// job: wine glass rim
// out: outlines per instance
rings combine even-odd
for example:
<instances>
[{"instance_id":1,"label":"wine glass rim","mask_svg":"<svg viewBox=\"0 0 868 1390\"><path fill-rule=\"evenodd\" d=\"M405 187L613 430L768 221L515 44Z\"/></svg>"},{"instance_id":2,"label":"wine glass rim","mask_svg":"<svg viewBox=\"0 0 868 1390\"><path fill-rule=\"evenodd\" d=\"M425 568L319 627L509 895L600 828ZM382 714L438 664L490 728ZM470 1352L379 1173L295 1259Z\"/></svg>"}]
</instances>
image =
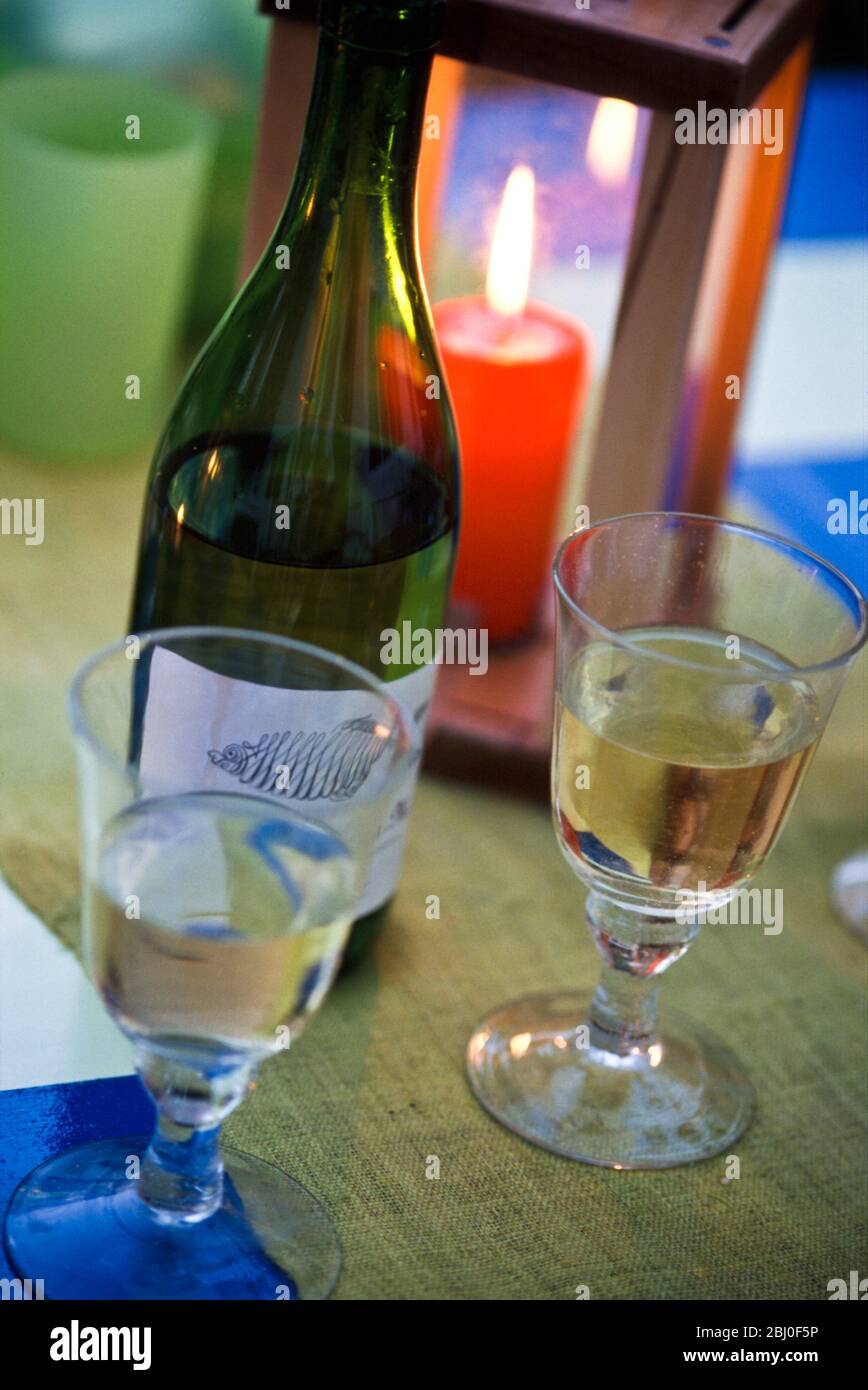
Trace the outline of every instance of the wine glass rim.
<instances>
[{"instance_id":1,"label":"wine glass rim","mask_svg":"<svg viewBox=\"0 0 868 1390\"><path fill-rule=\"evenodd\" d=\"M624 521L642 519L700 521L722 530L739 532L748 537L772 543L807 558L834 579L855 603L859 619L854 640L843 652L823 662L788 667L774 673L776 679L791 680L832 670L845 664L856 656L868 637L868 603L858 587L842 571L807 547L766 529L700 513L661 510L618 514L570 534L560 543L554 558L552 568L555 589L569 610L610 644L631 652L643 659L681 668L708 673L709 667L700 663L654 651L638 643L591 617L567 591L560 574L563 557L577 538ZM753 681L758 672L735 669L726 679L734 681Z\"/></svg>"},{"instance_id":2,"label":"wine glass rim","mask_svg":"<svg viewBox=\"0 0 868 1390\"><path fill-rule=\"evenodd\" d=\"M133 764L113 754L94 729L84 709L82 690L93 671L107 659L126 650L130 638L134 637L144 646L153 647L177 640L227 638L309 655L360 680L369 692L382 698L396 711L407 737L407 747L388 775L383 792L402 774L405 764L413 754L421 753L421 740L416 720L406 703L390 692L387 685L367 669L336 653L310 643L260 631L226 626L188 625L144 630L130 633L96 650L77 667L69 683L67 699L67 716L74 736L84 742L92 752L115 771L127 776Z\"/></svg>"}]
</instances>

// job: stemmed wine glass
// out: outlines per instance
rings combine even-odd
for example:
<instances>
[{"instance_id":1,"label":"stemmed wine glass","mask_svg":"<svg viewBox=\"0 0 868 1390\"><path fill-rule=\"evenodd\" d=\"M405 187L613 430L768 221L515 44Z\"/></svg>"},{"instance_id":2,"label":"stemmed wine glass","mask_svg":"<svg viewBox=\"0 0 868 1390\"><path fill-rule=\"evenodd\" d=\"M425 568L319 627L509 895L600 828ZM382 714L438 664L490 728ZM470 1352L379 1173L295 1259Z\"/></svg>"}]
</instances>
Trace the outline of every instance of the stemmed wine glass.
<instances>
[{"instance_id":1,"label":"stemmed wine glass","mask_svg":"<svg viewBox=\"0 0 868 1390\"><path fill-rule=\"evenodd\" d=\"M392 835L390 804L418 744L412 718L375 677L337 656L300 642L231 629L179 627L131 637L92 656L73 679L69 705L78 758L81 803L85 946L88 969L114 1019L134 1044L137 1071L158 1112L154 1135L106 1139L50 1158L24 1180L11 1202L5 1233L10 1258L21 1275L41 1278L48 1298L270 1299L326 1297L338 1275L341 1250L330 1220L306 1189L271 1164L219 1145L221 1123L247 1094L260 1062L295 1040L329 989L366 881Z\"/></svg>"},{"instance_id":2,"label":"stemmed wine glass","mask_svg":"<svg viewBox=\"0 0 868 1390\"><path fill-rule=\"evenodd\" d=\"M761 866L777 838L849 667L866 636L866 603L849 580L814 554L773 535L716 519L684 514L648 513L610 519L565 539L555 559L554 578L558 601L556 692L552 761L552 802L557 842L568 864L588 888L587 921L603 965L600 983L589 1001L565 990L509 1003L480 1023L469 1042L467 1065L471 1090L494 1117L530 1141L573 1159L622 1168L665 1167L726 1151L749 1122L751 1085L728 1046L696 1022L656 1013L660 976L686 952L704 920L742 920L756 909L756 892L734 913L734 899Z\"/></svg>"}]
</instances>

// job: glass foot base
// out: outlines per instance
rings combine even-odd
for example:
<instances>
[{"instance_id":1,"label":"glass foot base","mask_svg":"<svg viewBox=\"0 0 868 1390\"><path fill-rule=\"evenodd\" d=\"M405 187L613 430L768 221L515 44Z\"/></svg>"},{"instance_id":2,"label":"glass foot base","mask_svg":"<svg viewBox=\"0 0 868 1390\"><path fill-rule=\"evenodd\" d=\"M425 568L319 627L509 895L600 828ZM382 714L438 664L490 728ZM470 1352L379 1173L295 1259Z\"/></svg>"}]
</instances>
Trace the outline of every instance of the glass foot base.
<instances>
[{"instance_id":1,"label":"glass foot base","mask_svg":"<svg viewBox=\"0 0 868 1390\"><path fill-rule=\"evenodd\" d=\"M141 1136L101 1141L52 1157L32 1172L15 1191L9 1210L4 1238L10 1260L20 1276L43 1280L45 1299L87 1299L268 1300L325 1298L336 1283L341 1263L340 1243L328 1216L304 1187L270 1164L225 1147L222 1152L226 1170L223 1205L203 1220L182 1224L162 1222L137 1195L131 1157L143 1155L150 1139Z\"/></svg>"},{"instance_id":2,"label":"glass foot base","mask_svg":"<svg viewBox=\"0 0 868 1390\"><path fill-rule=\"evenodd\" d=\"M621 1057L588 1045L577 1027L587 1015L591 996L557 993L529 997L503 1006L479 1024L467 1045L467 1074L473 1094L494 1118L527 1140L560 1155L587 1163L622 1168L659 1168L683 1164L726 1151L749 1124L753 1089L736 1059L723 1043L690 1020L664 1014L657 1042L645 1051Z\"/></svg>"}]
</instances>

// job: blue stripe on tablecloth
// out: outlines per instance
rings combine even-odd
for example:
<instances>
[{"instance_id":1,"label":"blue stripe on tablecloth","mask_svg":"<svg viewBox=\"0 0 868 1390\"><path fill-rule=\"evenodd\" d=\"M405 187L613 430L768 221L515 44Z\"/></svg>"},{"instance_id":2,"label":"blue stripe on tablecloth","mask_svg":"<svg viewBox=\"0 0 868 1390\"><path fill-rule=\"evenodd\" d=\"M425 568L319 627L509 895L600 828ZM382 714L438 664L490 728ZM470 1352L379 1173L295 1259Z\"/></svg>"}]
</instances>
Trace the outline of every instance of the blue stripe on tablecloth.
<instances>
[{"instance_id":1,"label":"blue stripe on tablecloth","mask_svg":"<svg viewBox=\"0 0 868 1390\"><path fill-rule=\"evenodd\" d=\"M866 234L865 170L866 166L866 131L868 127L868 89L861 70L848 71L814 71L808 86L782 231L784 239L860 238Z\"/></svg>"},{"instance_id":2,"label":"blue stripe on tablecloth","mask_svg":"<svg viewBox=\"0 0 868 1390\"><path fill-rule=\"evenodd\" d=\"M12 1194L21 1180L42 1161L56 1153L102 1138L149 1133L154 1124L154 1110L136 1077L120 1077L6 1091L0 1094L0 1219L4 1220ZM0 1277L12 1276L4 1250L0 1247ZM32 1278L40 1277L39 1271L32 1271Z\"/></svg>"},{"instance_id":3,"label":"blue stripe on tablecloth","mask_svg":"<svg viewBox=\"0 0 868 1390\"><path fill-rule=\"evenodd\" d=\"M868 536L856 534L831 534L827 526L829 518L828 505L832 498L848 499L852 489L862 498L868 497L868 467L863 459L845 459L834 462L789 461L750 466L738 460L730 486L736 498L749 507L753 504L761 511L770 528L811 549L846 574L863 593L868 592Z\"/></svg>"}]
</instances>

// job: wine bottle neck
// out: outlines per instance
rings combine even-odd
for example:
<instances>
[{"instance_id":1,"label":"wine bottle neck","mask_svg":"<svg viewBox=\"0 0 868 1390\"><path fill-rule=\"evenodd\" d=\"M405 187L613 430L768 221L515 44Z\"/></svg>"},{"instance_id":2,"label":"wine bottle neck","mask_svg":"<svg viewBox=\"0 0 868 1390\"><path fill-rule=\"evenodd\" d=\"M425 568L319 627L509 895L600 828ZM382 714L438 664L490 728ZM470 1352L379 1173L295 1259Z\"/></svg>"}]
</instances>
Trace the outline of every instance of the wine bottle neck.
<instances>
[{"instance_id":1,"label":"wine bottle neck","mask_svg":"<svg viewBox=\"0 0 868 1390\"><path fill-rule=\"evenodd\" d=\"M432 49L406 53L355 47L325 30L321 34L313 86L298 168L280 228L287 232L301 220L309 225L340 212L344 199L353 194L382 200L390 219L404 221L409 231L413 228L415 176L421 138L428 78L432 59Z\"/></svg>"}]
</instances>

